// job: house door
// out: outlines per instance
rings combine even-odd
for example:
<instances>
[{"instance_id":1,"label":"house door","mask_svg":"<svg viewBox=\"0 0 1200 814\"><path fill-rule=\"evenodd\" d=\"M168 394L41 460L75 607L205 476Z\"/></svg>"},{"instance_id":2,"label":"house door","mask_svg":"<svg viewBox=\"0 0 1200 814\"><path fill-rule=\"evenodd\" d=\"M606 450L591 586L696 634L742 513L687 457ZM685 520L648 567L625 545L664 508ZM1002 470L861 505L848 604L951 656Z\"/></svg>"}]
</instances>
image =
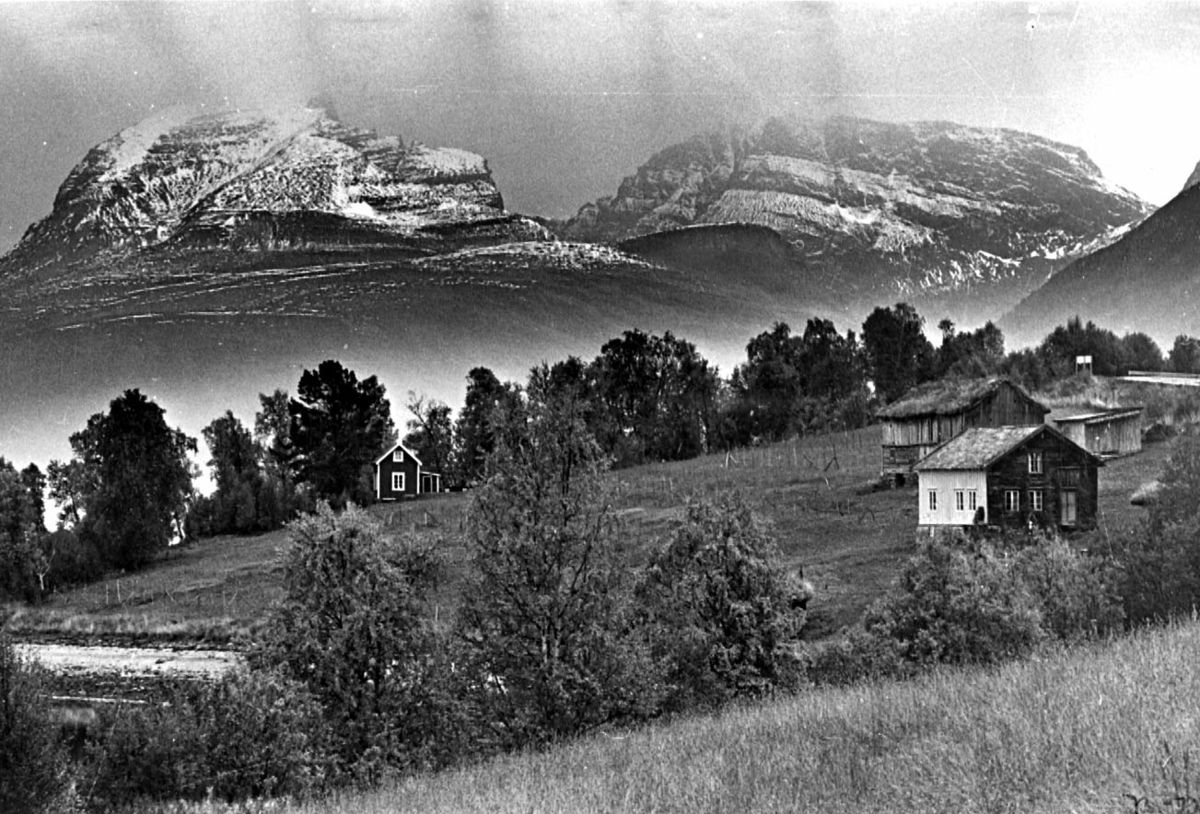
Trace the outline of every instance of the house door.
<instances>
[{"instance_id":1,"label":"house door","mask_svg":"<svg viewBox=\"0 0 1200 814\"><path fill-rule=\"evenodd\" d=\"M1060 512L1060 524L1064 526L1072 526L1076 524L1077 504L1077 493L1074 491L1064 491L1059 494Z\"/></svg>"}]
</instances>

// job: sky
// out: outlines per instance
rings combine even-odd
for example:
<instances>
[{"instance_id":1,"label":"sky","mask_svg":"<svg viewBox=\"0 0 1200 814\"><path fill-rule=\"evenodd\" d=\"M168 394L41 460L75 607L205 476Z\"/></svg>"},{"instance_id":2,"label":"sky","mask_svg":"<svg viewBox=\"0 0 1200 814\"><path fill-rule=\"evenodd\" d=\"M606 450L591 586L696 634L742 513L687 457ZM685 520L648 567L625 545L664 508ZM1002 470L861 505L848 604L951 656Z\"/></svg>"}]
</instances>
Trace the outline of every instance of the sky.
<instances>
[{"instance_id":1,"label":"sky","mask_svg":"<svg viewBox=\"0 0 1200 814\"><path fill-rule=\"evenodd\" d=\"M329 100L344 123L429 144L469 149L486 157L509 209L528 214L567 217L588 201L609 193L655 151L695 134L759 123L771 115L819 118L843 113L893 121L935 119L1024 130L1084 148L1108 178L1158 205L1177 194L1200 159L1200 108L1193 99L1200 82L1200 3L933 3L652 2L648 0L416 0L401 2L0 2L0 253L11 247L31 223L49 213L57 188L90 147L141 120L179 104L199 111L301 104L318 97Z\"/></svg>"}]
</instances>

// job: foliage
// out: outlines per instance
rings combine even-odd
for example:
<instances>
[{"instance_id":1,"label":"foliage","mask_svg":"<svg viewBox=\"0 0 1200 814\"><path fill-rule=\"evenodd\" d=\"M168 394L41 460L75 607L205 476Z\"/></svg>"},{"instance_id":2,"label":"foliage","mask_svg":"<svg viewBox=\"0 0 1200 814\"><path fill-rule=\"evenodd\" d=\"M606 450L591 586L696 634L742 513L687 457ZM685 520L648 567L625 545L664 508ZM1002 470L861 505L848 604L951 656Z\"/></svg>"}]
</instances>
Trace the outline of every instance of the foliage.
<instances>
[{"instance_id":1,"label":"foliage","mask_svg":"<svg viewBox=\"0 0 1200 814\"><path fill-rule=\"evenodd\" d=\"M874 604L864 618L864 627L870 634L895 640L902 658L921 668L938 663L963 664L990 664L1029 654L1045 637L1040 606L1027 585L984 543L974 550L963 540L932 539L921 543L917 555L911 558L902 571L898 590Z\"/></svg>"},{"instance_id":2,"label":"foliage","mask_svg":"<svg viewBox=\"0 0 1200 814\"><path fill-rule=\"evenodd\" d=\"M375 782L390 767L419 767L431 762L439 732L438 710L445 687L439 686L440 645L423 602L426 593L435 583L438 567L430 552L406 540L394 545L383 537L381 527L365 512L353 506L338 515L324 502L313 515L303 516L290 525L291 544L285 570L285 598L271 617L259 661L280 665L289 676L305 683L325 709L342 772Z\"/></svg>"},{"instance_id":3,"label":"foliage","mask_svg":"<svg viewBox=\"0 0 1200 814\"><path fill-rule=\"evenodd\" d=\"M1172 371L1182 373L1200 373L1200 339L1185 335L1179 335L1175 339L1168 357L1169 366Z\"/></svg>"},{"instance_id":4,"label":"foliage","mask_svg":"<svg viewBox=\"0 0 1200 814\"><path fill-rule=\"evenodd\" d=\"M35 495L28 480L8 461L0 456L0 598L34 601L44 593L43 579L48 569L47 559L43 550L43 540L46 534L39 504L40 492Z\"/></svg>"},{"instance_id":5,"label":"foliage","mask_svg":"<svg viewBox=\"0 0 1200 814\"><path fill-rule=\"evenodd\" d=\"M112 401L108 413L93 414L85 429L72 435L70 441L77 463L50 467L53 473L63 473L70 481L73 472L79 476L70 488L79 488L78 497L85 510L76 532L94 544L108 564L120 568L137 568L151 561L180 532L192 482L192 469L187 452L196 450L196 441L166 424L163 410L134 388Z\"/></svg>"},{"instance_id":6,"label":"foliage","mask_svg":"<svg viewBox=\"0 0 1200 814\"><path fill-rule=\"evenodd\" d=\"M454 452L454 428L450 408L438 400L427 400L422 396L417 396L410 391L407 409L413 417L407 421L408 434L403 439L406 446L413 450L427 471L447 475L451 470Z\"/></svg>"},{"instance_id":7,"label":"foliage","mask_svg":"<svg viewBox=\"0 0 1200 814\"><path fill-rule=\"evenodd\" d=\"M83 778L93 807L118 807L141 800L197 800L212 797L229 802L269 796L303 796L322 787L331 768L320 706L302 685L273 670L247 671L243 669L230 673L213 683L173 685L165 703L120 710L99 741L92 745Z\"/></svg>"},{"instance_id":8,"label":"foliage","mask_svg":"<svg viewBox=\"0 0 1200 814\"><path fill-rule=\"evenodd\" d=\"M925 337L923 331L924 320L909 303L899 303L892 308L876 307L862 325L862 336L871 377L877 393L890 402L896 400L912 387L933 377L935 373L935 356L933 347Z\"/></svg>"},{"instance_id":9,"label":"foliage","mask_svg":"<svg viewBox=\"0 0 1200 814\"><path fill-rule=\"evenodd\" d=\"M454 430L456 471L455 478L460 485L472 485L483 479L486 460L496 447L493 427L499 414L512 406L518 398L518 390L510 383L502 384L492 371L483 367L475 367L469 373L464 405L455 424Z\"/></svg>"},{"instance_id":10,"label":"foliage","mask_svg":"<svg viewBox=\"0 0 1200 814\"><path fill-rule=\"evenodd\" d=\"M0 631L0 810L8 814L33 814L46 811L64 799L69 781L65 754L57 739L58 732L51 722L43 688L43 676L38 666L17 654L10 638Z\"/></svg>"},{"instance_id":11,"label":"foliage","mask_svg":"<svg viewBox=\"0 0 1200 814\"><path fill-rule=\"evenodd\" d=\"M717 373L697 351L694 345L667 332L662 337L632 329L602 345L600 354L592 364L592 375L603 416L594 428L602 446L620 466L642 463L648 460L676 460L694 457L706 451L715 426L718 386Z\"/></svg>"},{"instance_id":12,"label":"foliage","mask_svg":"<svg viewBox=\"0 0 1200 814\"><path fill-rule=\"evenodd\" d=\"M513 746L566 736L611 721L643 717L656 708L654 671L645 650L629 632L625 569L619 558L620 533L601 474L606 465L597 442L588 434L580 416L548 392L549 370L532 375L528 406L497 428L497 448L488 463L488 478L473 494L468 514L467 536L477 574L465 594L459 622L460 633L473 655L474 671L504 745Z\"/></svg>"},{"instance_id":13,"label":"foliage","mask_svg":"<svg viewBox=\"0 0 1200 814\"><path fill-rule=\"evenodd\" d=\"M1067 321L1066 325L1056 327L1043 341L1039 349L1048 367L1060 378L1075 373L1076 357L1089 354L1092 358L1092 372L1097 375L1113 376L1126 374L1130 368L1124 344L1112 331L1100 328L1090 321L1084 325L1078 315Z\"/></svg>"},{"instance_id":14,"label":"foliage","mask_svg":"<svg viewBox=\"0 0 1200 814\"><path fill-rule=\"evenodd\" d=\"M738 696L762 696L775 690L793 688L799 676L799 663L793 651L806 617L805 609L811 590L796 577L781 570L775 543L740 495L715 502L689 503L662 548L653 555L638 591L639 604L647 608L657 649L670 663L669 680L675 689L670 703L675 709L717 705Z\"/></svg>"},{"instance_id":15,"label":"foliage","mask_svg":"<svg viewBox=\"0 0 1200 814\"><path fill-rule=\"evenodd\" d=\"M1162 351L1156 342L1146 334L1141 332L1131 332L1125 334L1122 340L1126 360L1130 370L1147 371L1161 371L1165 365L1165 361Z\"/></svg>"},{"instance_id":16,"label":"foliage","mask_svg":"<svg viewBox=\"0 0 1200 814\"><path fill-rule=\"evenodd\" d=\"M1109 563L1097 557L1078 552L1064 539L1037 534L1013 556L1012 567L1014 575L1039 605L1043 629L1047 635L1065 643L1074 643L1119 631L1125 618L1117 576Z\"/></svg>"},{"instance_id":17,"label":"foliage","mask_svg":"<svg viewBox=\"0 0 1200 814\"><path fill-rule=\"evenodd\" d=\"M263 450L244 426L229 410L201 430L212 456L208 463L213 472L216 489L211 497L196 499L188 516L189 537L205 537L223 533L245 534L271 530L281 524L282 518L275 508L273 495L262 466Z\"/></svg>"},{"instance_id":18,"label":"foliage","mask_svg":"<svg viewBox=\"0 0 1200 814\"><path fill-rule=\"evenodd\" d=\"M314 370L304 370L297 387L297 398L289 401L290 439L295 451L294 466L297 481L309 484L318 499L325 499L340 507L350 502L365 503L373 498L373 461L396 437L384 388L374 375L360 381L355 373L334 360L325 360Z\"/></svg>"},{"instance_id":19,"label":"foliage","mask_svg":"<svg viewBox=\"0 0 1200 814\"><path fill-rule=\"evenodd\" d=\"M259 394L260 410L255 417L254 439L262 453L263 488L259 498L259 515L267 519L271 528L278 528L301 511L311 511L314 506L310 491L300 488L296 481L299 454L291 437L290 398L286 390L276 389L271 395Z\"/></svg>"},{"instance_id":20,"label":"foliage","mask_svg":"<svg viewBox=\"0 0 1200 814\"><path fill-rule=\"evenodd\" d=\"M730 382L736 400L729 413L734 425L734 441L745 445L755 438L779 440L793 434L859 425L847 407L865 399L865 373L863 356L853 331L841 338L829 320L810 319L802 336L792 336L786 323L776 323L771 330L752 339L747 347L747 362L735 370Z\"/></svg>"},{"instance_id":21,"label":"foliage","mask_svg":"<svg viewBox=\"0 0 1200 814\"><path fill-rule=\"evenodd\" d=\"M939 376L951 375L972 378L982 378L996 373L1004 357L1004 341L1002 331L991 321L972 332L957 332L952 321L944 318L938 326L943 336L942 344L937 353L937 368Z\"/></svg>"}]
</instances>

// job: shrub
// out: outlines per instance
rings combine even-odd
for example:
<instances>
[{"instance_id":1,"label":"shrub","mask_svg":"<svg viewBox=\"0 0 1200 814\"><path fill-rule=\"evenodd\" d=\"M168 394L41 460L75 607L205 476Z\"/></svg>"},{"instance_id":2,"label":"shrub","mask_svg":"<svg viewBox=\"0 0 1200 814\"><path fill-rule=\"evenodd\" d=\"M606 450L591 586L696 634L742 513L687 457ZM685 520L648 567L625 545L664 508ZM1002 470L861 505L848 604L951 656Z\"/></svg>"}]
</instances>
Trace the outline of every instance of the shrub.
<instances>
[{"instance_id":1,"label":"shrub","mask_svg":"<svg viewBox=\"0 0 1200 814\"><path fill-rule=\"evenodd\" d=\"M321 787L330 768L321 708L304 687L274 670L258 671L239 670L210 685L178 685L169 692L166 704L129 709L119 714L102 742L92 746L88 781L94 807L113 807L144 799L202 799L210 796L230 802L265 796L302 796Z\"/></svg>"},{"instance_id":2,"label":"shrub","mask_svg":"<svg viewBox=\"0 0 1200 814\"><path fill-rule=\"evenodd\" d=\"M1043 630L1049 635L1067 643L1073 643L1118 630L1125 618L1113 571L1101 560L1076 551L1062 539L1039 537L1016 555L1013 565L1016 577L1040 606Z\"/></svg>"},{"instance_id":3,"label":"shrub","mask_svg":"<svg viewBox=\"0 0 1200 814\"><path fill-rule=\"evenodd\" d=\"M19 656L8 636L0 632L0 810L6 814L22 814L52 810L65 802L70 780L64 751L58 742L56 729L51 722L42 687L42 674L37 665Z\"/></svg>"},{"instance_id":4,"label":"shrub","mask_svg":"<svg viewBox=\"0 0 1200 814\"><path fill-rule=\"evenodd\" d=\"M1023 581L985 543L976 548L963 538L949 539L940 538L921 543L918 554L909 560L902 571L899 589L870 607L863 621L868 633L897 641L902 659L922 668L937 663L962 664L989 664L1028 654L1045 638L1039 604Z\"/></svg>"},{"instance_id":5,"label":"shrub","mask_svg":"<svg viewBox=\"0 0 1200 814\"><path fill-rule=\"evenodd\" d=\"M760 696L777 689L795 687L801 673L794 647L806 618L807 587L779 567L774 542L740 495L717 502L690 503L671 532L666 544L653 556L639 588L639 597L649 612L656 649L671 665L669 678L674 688L672 706L677 709L697 705L716 705L736 696Z\"/></svg>"},{"instance_id":6,"label":"shrub","mask_svg":"<svg viewBox=\"0 0 1200 814\"><path fill-rule=\"evenodd\" d=\"M292 542L285 571L285 597L271 618L263 647L255 661L280 665L290 676L305 683L325 709L343 772L367 782L377 782L389 768L429 765L438 751L441 723L439 716L446 702L444 676L449 668L425 611L424 594L435 585L439 566L429 551L406 539L393 545L383 537L381 527L367 513L353 506L338 515L325 503L314 513L290 524Z\"/></svg>"}]
</instances>

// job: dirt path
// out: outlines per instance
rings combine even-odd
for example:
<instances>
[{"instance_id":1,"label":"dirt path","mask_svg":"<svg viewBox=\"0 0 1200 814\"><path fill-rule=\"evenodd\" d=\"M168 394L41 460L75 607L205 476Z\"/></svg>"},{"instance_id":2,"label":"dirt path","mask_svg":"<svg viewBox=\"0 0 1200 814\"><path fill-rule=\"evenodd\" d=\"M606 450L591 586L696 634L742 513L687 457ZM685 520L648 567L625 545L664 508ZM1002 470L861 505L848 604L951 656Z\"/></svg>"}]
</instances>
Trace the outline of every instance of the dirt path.
<instances>
[{"instance_id":1,"label":"dirt path","mask_svg":"<svg viewBox=\"0 0 1200 814\"><path fill-rule=\"evenodd\" d=\"M83 646L64 644L17 644L17 651L36 660L47 670L60 675L73 675L103 673L127 676L155 676L210 679L217 678L241 662L241 655L233 651L95 646Z\"/></svg>"}]
</instances>

